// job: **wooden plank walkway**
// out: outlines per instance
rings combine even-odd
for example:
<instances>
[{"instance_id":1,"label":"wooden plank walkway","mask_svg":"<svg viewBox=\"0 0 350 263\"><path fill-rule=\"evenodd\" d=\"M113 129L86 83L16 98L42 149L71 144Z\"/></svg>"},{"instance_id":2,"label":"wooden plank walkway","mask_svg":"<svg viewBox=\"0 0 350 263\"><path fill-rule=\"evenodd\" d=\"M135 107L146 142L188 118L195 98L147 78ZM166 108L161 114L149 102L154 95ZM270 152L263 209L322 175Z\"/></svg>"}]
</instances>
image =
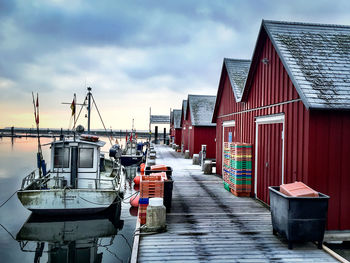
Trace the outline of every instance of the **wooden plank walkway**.
<instances>
[{"instance_id":1,"label":"wooden plank walkway","mask_svg":"<svg viewBox=\"0 0 350 263\"><path fill-rule=\"evenodd\" d=\"M271 216L268 210L252 198L236 197L224 189L221 178L215 175L204 175L198 166L192 165L192 160L185 160L181 154L176 152L167 146L157 146L157 164L165 164L173 167L173 174L174 186L171 213L167 213L167 232L153 235L141 235L138 254L138 262L291 262L289 263L300 262L306 263L311 262L339 262L322 250L317 249L316 245L310 242L294 245L294 250L288 250L287 242L281 238L272 235Z\"/></svg>"}]
</instances>

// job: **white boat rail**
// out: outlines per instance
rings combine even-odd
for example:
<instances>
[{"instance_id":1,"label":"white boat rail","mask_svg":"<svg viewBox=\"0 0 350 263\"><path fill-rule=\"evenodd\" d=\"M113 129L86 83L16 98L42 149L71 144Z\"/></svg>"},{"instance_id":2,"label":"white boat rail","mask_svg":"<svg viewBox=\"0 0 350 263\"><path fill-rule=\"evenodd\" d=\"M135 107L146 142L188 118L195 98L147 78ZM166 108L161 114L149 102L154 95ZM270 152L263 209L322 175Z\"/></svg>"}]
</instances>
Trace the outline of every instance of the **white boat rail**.
<instances>
[{"instance_id":1,"label":"white boat rail","mask_svg":"<svg viewBox=\"0 0 350 263\"><path fill-rule=\"evenodd\" d=\"M50 170L46 176L40 177L38 169L36 169L30 173L30 174L23 178L21 188L21 190L26 190L49 189L60 189L69 188L64 177L54 176L50 176ZM88 181L92 181L91 185L95 187L91 189L116 189L119 183L119 175L116 176L109 179L84 178L77 178L74 185L79 185L79 182L84 182L88 183ZM47 185L48 181L56 181L48 189ZM88 189L91 187L84 187L80 189Z\"/></svg>"}]
</instances>

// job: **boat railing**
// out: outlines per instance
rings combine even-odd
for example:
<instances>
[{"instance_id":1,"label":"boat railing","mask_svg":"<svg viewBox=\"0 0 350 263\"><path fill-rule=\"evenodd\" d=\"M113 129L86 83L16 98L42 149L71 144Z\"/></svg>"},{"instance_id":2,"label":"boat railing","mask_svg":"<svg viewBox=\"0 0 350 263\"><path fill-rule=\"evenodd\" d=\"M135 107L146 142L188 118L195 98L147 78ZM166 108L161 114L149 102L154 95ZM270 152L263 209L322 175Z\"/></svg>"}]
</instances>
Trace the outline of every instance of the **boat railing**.
<instances>
[{"instance_id":1,"label":"boat railing","mask_svg":"<svg viewBox=\"0 0 350 263\"><path fill-rule=\"evenodd\" d=\"M116 189L116 188L118 185L118 183L116 178L107 179L103 179L85 178L77 178L76 180L76 184L80 190L80 188L83 188L102 189Z\"/></svg>"},{"instance_id":2,"label":"boat railing","mask_svg":"<svg viewBox=\"0 0 350 263\"><path fill-rule=\"evenodd\" d=\"M33 171L25 177L24 177L22 181L21 190L25 189L26 188L35 183L36 183L45 178L46 177L40 177L39 171L40 170L36 169Z\"/></svg>"}]
</instances>

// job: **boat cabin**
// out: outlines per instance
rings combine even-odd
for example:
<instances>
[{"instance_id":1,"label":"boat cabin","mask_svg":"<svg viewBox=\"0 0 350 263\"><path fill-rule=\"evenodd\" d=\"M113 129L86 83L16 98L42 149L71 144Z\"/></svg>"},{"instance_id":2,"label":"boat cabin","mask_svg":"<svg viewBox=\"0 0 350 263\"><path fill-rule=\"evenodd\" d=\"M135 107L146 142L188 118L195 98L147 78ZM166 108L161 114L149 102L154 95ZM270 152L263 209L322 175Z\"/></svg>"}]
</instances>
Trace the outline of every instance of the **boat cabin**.
<instances>
[{"instance_id":1,"label":"boat cabin","mask_svg":"<svg viewBox=\"0 0 350 263\"><path fill-rule=\"evenodd\" d=\"M87 188L96 189L100 178L100 169L101 171L100 162L100 148L104 146L106 142L99 141L97 137L87 136L89 137L83 136L78 139L70 139L51 142L51 176L57 178L50 184L57 184L50 187L61 188L68 186L72 188Z\"/></svg>"}]
</instances>

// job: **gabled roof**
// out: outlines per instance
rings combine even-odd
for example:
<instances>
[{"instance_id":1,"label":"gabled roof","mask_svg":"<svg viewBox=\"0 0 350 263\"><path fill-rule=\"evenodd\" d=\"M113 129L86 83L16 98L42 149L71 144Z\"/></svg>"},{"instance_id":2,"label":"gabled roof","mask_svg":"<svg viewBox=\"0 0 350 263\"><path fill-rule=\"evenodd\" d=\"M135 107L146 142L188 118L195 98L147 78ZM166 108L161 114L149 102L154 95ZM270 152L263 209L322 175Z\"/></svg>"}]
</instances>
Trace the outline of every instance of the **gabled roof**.
<instances>
[{"instance_id":1,"label":"gabled roof","mask_svg":"<svg viewBox=\"0 0 350 263\"><path fill-rule=\"evenodd\" d=\"M224 64L227 71L236 101L237 101L241 100L245 82L247 77L250 65L250 60L236 59L224 58Z\"/></svg>"},{"instance_id":2,"label":"gabled roof","mask_svg":"<svg viewBox=\"0 0 350 263\"><path fill-rule=\"evenodd\" d=\"M191 120L192 126L215 126L216 124L211 123L216 99L216 96L202 95L188 95L188 105L189 113L191 117Z\"/></svg>"},{"instance_id":3,"label":"gabled roof","mask_svg":"<svg viewBox=\"0 0 350 263\"><path fill-rule=\"evenodd\" d=\"M173 116L174 124L174 128L177 129L181 128L181 116L182 110L173 110Z\"/></svg>"},{"instance_id":4,"label":"gabled roof","mask_svg":"<svg viewBox=\"0 0 350 263\"><path fill-rule=\"evenodd\" d=\"M249 71L250 65L250 60L224 58L221 74L216 100L213 117L213 122L215 122L214 118L215 118L219 107L222 95L222 91L224 87L224 83L226 74L228 75L234 96L237 101L241 101L243 93L245 82Z\"/></svg>"},{"instance_id":5,"label":"gabled roof","mask_svg":"<svg viewBox=\"0 0 350 263\"><path fill-rule=\"evenodd\" d=\"M258 47L262 39L269 37L305 106L312 109L350 109L350 26L285 22L263 20L254 53L243 96L247 96L257 63L259 63L259 53Z\"/></svg>"},{"instance_id":6,"label":"gabled roof","mask_svg":"<svg viewBox=\"0 0 350 263\"><path fill-rule=\"evenodd\" d=\"M170 113L170 124L172 124L173 126L174 122L174 114L172 110Z\"/></svg>"},{"instance_id":7,"label":"gabled roof","mask_svg":"<svg viewBox=\"0 0 350 263\"><path fill-rule=\"evenodd\" d=\"M182 120L185 120L186 119L187 109L187 100L183 100L182 103L181 118L180 125L182 128Z\"/></svg>"}]
</instances>

